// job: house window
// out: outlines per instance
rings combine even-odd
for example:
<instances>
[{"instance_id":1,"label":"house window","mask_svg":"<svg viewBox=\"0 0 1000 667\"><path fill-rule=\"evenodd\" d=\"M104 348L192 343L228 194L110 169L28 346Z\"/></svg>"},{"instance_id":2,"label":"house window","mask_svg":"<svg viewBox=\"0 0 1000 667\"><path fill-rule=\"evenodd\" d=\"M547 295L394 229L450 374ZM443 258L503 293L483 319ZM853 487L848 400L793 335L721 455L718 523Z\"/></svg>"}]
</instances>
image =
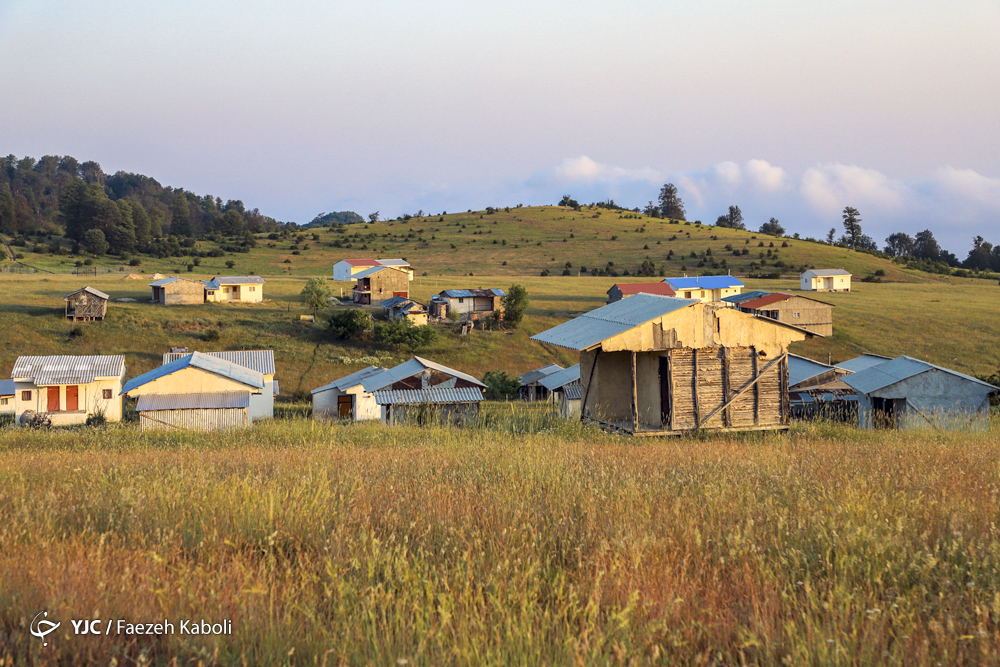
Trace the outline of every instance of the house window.
<instances>
[{"instance_id":1,"label":"house window","mask_svg":"<svg viewBox=\"0 0 1000 667\"><path fill-rule=\"evenodd\" d=\"M21 400L25 401L29 401L32 400L32 392L29 390L23 390L21 393Z\"/></svg>"},{"instance_id":2,"label":"house window","mask_svg":"<svg viewBox=\"0 0 1000 667\"><path fill-rule=\"evenodd\" d=\"M684 293L684 298L690 299L692 293L689 291L688 291Z\"/></svg>"},{"instance_id":3,"label":"house window","mask_svg":"<svg viewBox=\"0 0 1000 667\"><path fill-rule=\"evenodd\" d=\"M464 303L464 298L459 298L458 301L460 304L463 303Z\"/></svg>"},{"instance_id":4,"label":"house window","mask_svg":"<svg viewBox=\"0 0 1000 667\"><path fill-rule=\"evenodd\" d=\"M249 291L254 292L255 290L255 286L250 286L249 289Z\"/></svg>"},{"instance_id":5,"label":"house window","mask_svg":"<svg viewBox=\"0 0 1000 667\"><path fill-rule=\"evenodd\" d=\"M798 312L794 312L793 315L794 318L798 318L800 317L800 313Z\"/></svg>"},{"instance_id":6,"label":"house window","mask_svg":"<svg viewBox=\"0 0 1000 667\"><path fill-rule=\"evenodd\" d=\"M102 391L102 395L103 399L108 400L112 399L113 397L113 391L110 389L103 389Z\"/></svg>"},{"instance_id":7,"label":"house window","mask_svg":"<svg viewBox=\"0 0 1000 667\"><path fill-rule=\"evenodd\" d=\"M0 405L8 405L9 401L9 399L7 398L0 398Z\"/></svg>"}]
</instances>

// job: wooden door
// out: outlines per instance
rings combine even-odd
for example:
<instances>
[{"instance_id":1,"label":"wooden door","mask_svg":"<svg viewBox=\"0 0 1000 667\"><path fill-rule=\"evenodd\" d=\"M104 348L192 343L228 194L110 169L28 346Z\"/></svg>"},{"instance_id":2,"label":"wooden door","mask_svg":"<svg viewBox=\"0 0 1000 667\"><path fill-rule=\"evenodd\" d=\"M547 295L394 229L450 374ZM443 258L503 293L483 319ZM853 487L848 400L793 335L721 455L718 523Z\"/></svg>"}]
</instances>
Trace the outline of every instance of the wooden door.
<instances>
[{"instance_id":1,"label":"wooden door","mask_svg":"<svg viewBox=\"0 0 1000 667\"><path fill-rule=\"evenodd\" d=\"M47 388L47 412L55 412L60 410L60 394L58 386L53 387L51 386Z\"/></svg>"},{"instance_id":2,"label":"wooden door","mask_svg":"<svg viewBox=\"0 0 1000 667\"><path fill-rule=\"evenodd\" d=\"M661 406L661 418L662 428L666 430L671 430L670 375L669 356L661 356L659 359L659 371Z\"/></svg>"},{"instance_id":3,"label":"wooden door","mask_svg":"<svg viewBox=\"0 0 1000 667\"><path fill-rule=\"evenodd\" d=\"M338 417L344 419L349 419L353 417L353 397L350 395L342 395L338 397Z\"/></svg>"},{"instance_id":4,"label":"wooden door","mask_svg":"<svg viewBox=\"0 0 1000 667\"><path fill-rule=\"evenodd\" d=\"M78 386L67 386L66 391L66 411L79 411L78 392Z\"/></svg>"}]
</instances>

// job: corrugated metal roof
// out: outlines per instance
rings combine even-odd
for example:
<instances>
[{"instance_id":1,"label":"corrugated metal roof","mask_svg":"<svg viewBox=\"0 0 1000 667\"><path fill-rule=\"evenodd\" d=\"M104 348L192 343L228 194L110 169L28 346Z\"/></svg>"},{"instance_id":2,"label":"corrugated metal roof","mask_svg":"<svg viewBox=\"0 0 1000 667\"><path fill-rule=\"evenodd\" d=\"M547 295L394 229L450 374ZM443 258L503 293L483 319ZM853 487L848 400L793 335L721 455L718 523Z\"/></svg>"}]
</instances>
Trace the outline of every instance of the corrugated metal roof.
<instances>
[{"instance_id":1,"label":"corrugated metal roof","mask_svg":"<svg viewBox=\"0 0 1000 667\"><path fill-rule=\"evenodd\" d=\"M794 386L808 379L829 371L836 367L793 354L789 354L788 359L789 385Z\"/></svg>"},{"instance_id":2,"label":"corrugated metal roof","mask_svg":"<svg viewBox=\"0 0 1000 667\"><path fill-rule=\"evenodd\" d=\"M385 309L392 308L400 305L405 303L411 300L407 297L399 296L394 296L394 297L387 299L381 301L381 307Z\"/></svg>"},{"instance_id":3,"label":"corrugated metal roof","mask_svg":"<svg viewBox=\"0 0 1000 667\"><path fill-rule=\"evenodd\" d=\"M250 404L250 392L223 392L219 393L163 394L151 394L138 397L136 411L207 409L248 408Z\"/></svg>"},{"instance_id":4,"label":"corrugated metal roof","mask_svg":"<svg viewBox=\"0 0 1000 667\"><path fill-rule=\"evenodd\" d=\"M470 388L434 388L415 390L383 390L374 392L374 397L377 404L382 405L417 404L425 403L442 404L480 402L484 399L482 393L478 387Z\"/></svg>"},{"instance_id":5,"label":"corrugated metal roof","mask_svg":"<svg viewBox=\"0 0 1000 667\"><path fill-rule=\"evenodd\" d=\"M580 365L578 364L557 372L541 379L539 383L544 387L550 391L556 390L566 385L580 381Z\"/></svg>"},{"instance_id":6,"label":"corrugated metal roof","mask_svg":"<svg viewBox=\"0 0 1000 667\"><path fill-rule=\"evenodd\" d=\"M410 360L364 380L362 382L365 391L370 393L388 386L396 382L413 376L427 370L435 370L447 375L465 380L480 387L486 387L479 379L417 356Z\"/></svg>"},{"instance_id":7,"label":"corrugated metal roof","mask_svg":"<svg viewBox=\"0 0 1000 667\"><path fill-rule=\"evenodd\" d=\"M275 375L274 350L242 350L237 351L202 352L201 354L221 359L248 368L264 375ZM187 353L164 353L163 358L163 364L169 363L186 356Z\"/></svg>"},{"instance_id":8,"label":"corrugated metal roof","mask_svg":"<svg viewBox=\"0 0 1000 667\"><path fill-rule=\"evenodd\" d=\"M744 302L756 299L770 294L770 292L758 290L752 290L754 291L745 292L741 294L733 295L723 298L722 300L728 303L740 305Z\"/></svg>"},{"instance_id":9,"label":"corrugated metal roof","mask_svg":"<svg viewBox=\"0 0 1000 667\"><path fill-rule=\"evenodd\" d=\"M925 372L934 370L944 372L976 384L999 391L996 387L970 376L920 360L914 359L904 355L897 358L844 377L843 381L851 387L864 394L869 394Z\"/></svg>"},{"instance_id":10,"label":"corrugated metal roof","mask_svg":"<svg viewBox=\"0 0 1000 667\"><path fill-rule=\"evenodd\" d=\"M89 286L87 286L66 296L63 300L66 300L75 295L81 292L87 292L102 299L107 300L110 298L109 295Z\"/></svg>"},{"instance_id":11,"label":"corrugated metal roof","mask_svg":"<svg viewBox=\"0 0 1000 667\"><path fill-rule=\"evenodd\" d=\"M336 380L328 384L311 391L312 394L334 389L342 391L360 384L365 379L381 373L388 369L378 366L370 366L366 368Z\"/></svg>"},{"instance_id":12,"label":"corrugated metal roof","mask_svg":"<svg viewBox=\"0 0 1000 667\"><path fill-rule=\"evenodd\" d=\"M414 314L427 313L426 309L423 305L416 302L412 302L403 307L400 312L406 314Z\"/></svg>"},{"instance_id":13,"label":"corrugated metal roof","mask_svg":"<svg viewBox=\"0 0 1000 667\"><path fill-rule=\"evenodd\" d=\"M402 270L397 268L384 266L375 266L361 271L352 275L351 278L355 280L365 278L383 271L398 271L402 272Z\"/></svg>"},{"instance_id":14,"label":"corrugated metal roof","mask_svg":"<svg viewBox=\"0 0 1000 667\"><path fill-rule=\"evenodd\" d=\"M452 289L444 290L439 294L443 294L449 298L487 297L498 297L506 296L505 292L501 289L495 288L487 289Z\"/></svg>"},{"instance_id":15,"label":"corrugated metal roof","mask_svg":"<svg viewBox=\"0 0 1000 667\"><path fill-rule=\"evenodd\" d=\"M189 367L194 367L221 376L226 377L245 385L259 389L264 387L263 374L259 372L238 364L207 354L196 351L148 372L129 380L124 386L121 393L125 394L137 388L161 378Z\"/></svg>"},{"instance_id":16,"label":"corrugated metal roof","mask_svg":"<svg viewBox=\"0 0 1000 667\"><path fill-rule=\"evenodd\" d=\"M811 269L804 272L802 275L809 276L810 274L815 277L845 276L851 276L851 273L843 269Z\"/></svg>"},{"instance_id":17,"label":"corrugated metal roof","mask_svg":"<svg viewBox=\"0 0 1000 667\"><path fill-rule=\"evenodd\" d=\"M655 294L665 296L675 296L675 291L668 283L662 282L646 282L644 283L619 283L614 285L608 292L617 287L620 292L624 295L633 295L639 293Z\"/></svg>"},{"instance_id":18,"label":"corrugated metal roof","mask_svg":"<svg viewBox=\"0 0 1000 667\"><path fill-rule=\"evenodd\" d=\"M352 266L377 266L379 261L372 259L345 259L340 261L347 263Z\"/></svg>"},{"instance_id":19,"label":"corrugated metal roof","mask_svg":"<svg viewBox=\"0 0 1000 667\"><path fill-rule=\"evenodd\" d=\"M124 356L120 355L93 355L89 356L28 356L18 357L10 377L15 380L29 380L38 386L73 384L87 384L98 378L118 378L125 372Z\"/></svg>"},{"instance_id":20,"label":"corrugated metal roof","mask_svg":"<svg viewBox=\"0 0 1000 667\"><path fill-rule=\"evenodd\" d=\"M677 277L669 278L665 278L663 282L669 283L675 290L686 289L722 289L734 287L743 287L744 283L732 276L726 275L720 275L716 276Z\"/></svg>"},{"instance_id":21,"label":"corrugated metal roof","mask_svg":"<svg viewBox=\"0 0 1000 667\"><path fill-rule=\"evenodd\" d=\"M14 380L10 379L0 379L0 396L13 396L15 392L15 385Z\"/></svg>"},{"instance_id":22,"label":"corrugated metal roof","mask_svg":"<svg viewBox=\"0 0 1000 667\"><path fill-rule=\"evenodd\" d=\"M565 369L557 364L551 364L528 372L519 376L519 381L522 386L531 384L547 376Z\"/></svg>"},{"instance_id":23,"label":"corrugated metal roof","mask_svg":"<svg viewBox=\"0 0 1000 667\"><path fill-rule=\"evenodd\" d=\"M582 385L578 384L571 384L564 387L563 390L566 399L571 400L582 400Z\"/></svg>"},{"instance_id":24,"label":"corrugated metal roof","mask_svg":"<svg viewBox=\"0 0 1000 667\"><path fill-rule=\"evenodd\" d=\"M243 284L264 284L265 280L259 276L215 276L209 281L220 285Z\"/></svg>"},{"instance_id":25,"label":"corrugated metal roof","mask_svg":"<svg viewBox=\"0 0 1000 667\"><path fill-rule=\"evenodd\" d=\"M764 296L748 301L743 302L739 304L740 307L754 309L759 309L772 304L787 300L792 297L792 295L781 293L771 293Z\"/></svg>"},{"instance_id":26,"label":"corrugated metal roof","mask_svg":"<svg viewBox=\"0 0 1000 667\"><path fill-rule=\"evenodd\" d=\"M576 350L584 350L594 347L603 341L650 321L699 302L695 300L644 294L640 294L617 301L592 311L531 337L532 340L549 343Z\"/></svg>"},{"instance_id":27,"label":"corrugated metal roof","mask_svg":"<svg viewBox=\"0 0 1000 667\"><path fill-rule=\"evenodd\" d=\"M159 287L164 286L169 284L183 279L176 277L167 277L148 284L148 286L152 286ZM195 282L194 280L190 282Z\"/></svg>"},{"instance_id":28,"label":"corrugated metal roof","mask_svg":"<svg viewBox=\"0 0 1000 667\"><path fill-rule=\"evenodd\" d=\"M890 360L890 358L871 354L864 354L857 357L835 364L835 366L856 373L862 371L868 368L882 364Z\"/></svg>"},{"instance_id":29,"label":"corrugated metal roof","mask_svg":"<svg viewBox=\"0 0 1000 667\"><path fill-rule=\"evenodd\" d=\"M408 262L402 259L397 258L395 259L381 259L375 260L378 264L383 266L398 267L409 267L410 265Z\"/></svg>"}]
</instances>

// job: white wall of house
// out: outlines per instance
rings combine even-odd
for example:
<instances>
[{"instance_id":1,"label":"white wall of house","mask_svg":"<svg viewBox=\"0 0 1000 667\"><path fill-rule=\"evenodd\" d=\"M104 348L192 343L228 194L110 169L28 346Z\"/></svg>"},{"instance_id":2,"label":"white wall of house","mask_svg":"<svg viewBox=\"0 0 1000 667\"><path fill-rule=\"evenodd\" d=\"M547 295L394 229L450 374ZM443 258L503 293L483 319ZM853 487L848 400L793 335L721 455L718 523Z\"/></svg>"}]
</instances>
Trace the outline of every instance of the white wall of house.
<instances>
[{"instance_id":1,"label":"white wall of house","mask_svg":"<svg viewBox=\"0 0 1000 667\"><path fill-rule=\"evenodd\" d=\"M365 392L363 386L357 385L343 391L333 388L312 394L313 416L319 419L339 419L339 396L353 396L353 412L352 419L356 421L377 420L382 418L382 409L376 402L373 394Z\"/></svg>"},{"instance_id":2,"label":"white wall of house","mask_svg":"<svg viewBox=\"0 0 1000 667\"><path fill-rule=\"evenodd\" d=\"M800 289L807 291L849 291L851 288L851 275L821 276L813 277L805 273L800 276Z\"/></svg>"},{"instance_id":3,"label":"white wall of house","mask_svg":"<svg viewBox=\"0 0 1000 667\"><path fill-rule=\"evenodd\" d=\"M118 378L98 379L90 383L82 384L58 385L59 393L59 406L49 405L48 398L49 391L47 386L40 387L29 381L16 381L13 408L18 420L25 411L46 412L50 414L53 425L68 425L85 423L90 414L103 413L107 422L119 422L122 417L122 400L120 396L124 376ZM78 410L70 412L66 410L67 404L67 389L70 385L78 388Z\"/></svg>"},{"instance_id":4,"label":"white wall of house","mask_svg":"<svg viewBox=\"0 0 1000 667\"><path fill-rule=\"evenodd\" d=\"M258 303L263 300L263 291L264 285L259 283L251 284L227 285L221 285L218 290L206 290L206 300L212 302L232 302L236 301L241 302Z\"/></svg>"}]
</instances>

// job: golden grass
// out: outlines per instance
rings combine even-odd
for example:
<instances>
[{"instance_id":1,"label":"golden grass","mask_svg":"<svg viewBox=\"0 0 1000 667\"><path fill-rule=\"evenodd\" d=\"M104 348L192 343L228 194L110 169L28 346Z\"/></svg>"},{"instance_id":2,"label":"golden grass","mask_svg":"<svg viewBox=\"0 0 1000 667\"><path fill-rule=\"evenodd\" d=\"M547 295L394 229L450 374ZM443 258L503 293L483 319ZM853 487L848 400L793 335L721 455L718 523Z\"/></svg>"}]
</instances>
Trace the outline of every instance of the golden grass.
<instances>
[{"instance_id":1,"label":"golden grass","mask_svg":"<svg viewBox=\"0 0 1000 667\"><path fill-rule=\"evenodd\" d=\"M523 413L489 430L392 429L374 425L334 426L301 419L260 424L251 430L213 435L144 434L126 427L44 433L0 433L0 627L0 656L15 664L151 663L254 664L980 664L995 662L1000 646L1000 538L997 533L1000 443L996 435L869 433L828 425L797 426L790 436L735 436L635 442L568 425L522 433ZM221 638L75 637L67 620L86 616L144 621L185 618L232 619L234 636ZM63 623L43 650L26 625L41 608Z\"/></svg>"}]
</instances>

